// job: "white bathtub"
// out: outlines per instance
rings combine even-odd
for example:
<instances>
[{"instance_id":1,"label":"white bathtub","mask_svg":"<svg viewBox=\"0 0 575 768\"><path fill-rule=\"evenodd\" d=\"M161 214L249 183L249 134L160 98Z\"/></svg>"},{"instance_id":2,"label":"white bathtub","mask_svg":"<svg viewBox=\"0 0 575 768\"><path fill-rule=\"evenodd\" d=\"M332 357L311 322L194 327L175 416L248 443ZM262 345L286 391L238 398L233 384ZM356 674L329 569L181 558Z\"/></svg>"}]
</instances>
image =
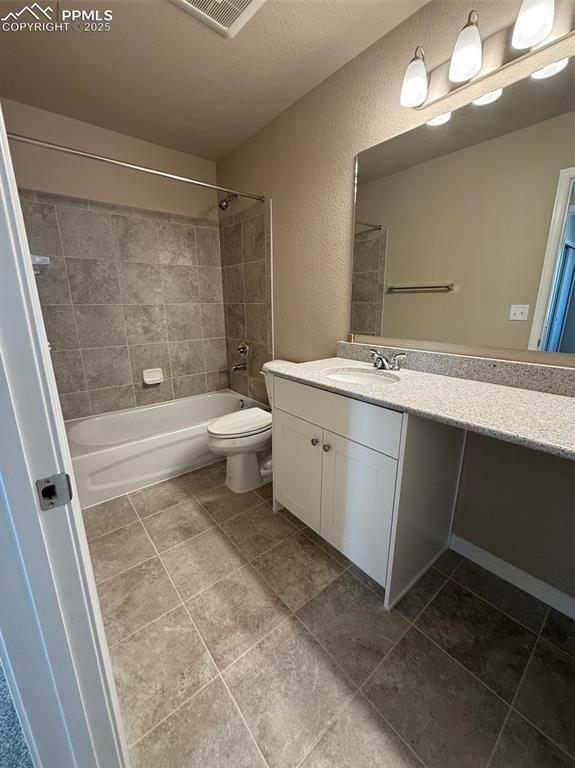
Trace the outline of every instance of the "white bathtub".
<instances>
[{"instance_id":1,"label":"white bathtub","mask_svg":"<svg viewBox=\"0 0 575 768\"><path fill-rule=\"evenodd\" d=\"M253 407L259 403L228 390L180 399L164 403L125 410L66 422L66 426L81 507L91 506L148 485L222 460L208 449L207 426L216 418L244 407Z\"/></svg>"}]
</instances>

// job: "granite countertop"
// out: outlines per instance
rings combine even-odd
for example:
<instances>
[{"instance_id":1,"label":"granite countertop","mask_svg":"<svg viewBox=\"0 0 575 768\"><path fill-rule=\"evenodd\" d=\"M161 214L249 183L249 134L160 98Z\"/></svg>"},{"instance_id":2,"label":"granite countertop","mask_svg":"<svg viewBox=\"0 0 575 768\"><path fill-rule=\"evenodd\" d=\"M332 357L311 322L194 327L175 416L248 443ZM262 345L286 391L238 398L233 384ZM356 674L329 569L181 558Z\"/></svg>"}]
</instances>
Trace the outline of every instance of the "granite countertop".
<instances>
[{"instance_id":1,"label":"granite countertop","mask_svg":"<svg viewBox=\"0 0 575 768\"><path fill-rule=\"evenodd\" d=\"M362 362L337 357L305 363L268 363L266 367L275 375L377 405L425 417L448 424L569 459L575 459L575 398L411 370L400 370L400 382L375 381L371 384L343 383L327 378L326 374L338 369L372 371L374 367Z\"/></svg>"}]
</instances>

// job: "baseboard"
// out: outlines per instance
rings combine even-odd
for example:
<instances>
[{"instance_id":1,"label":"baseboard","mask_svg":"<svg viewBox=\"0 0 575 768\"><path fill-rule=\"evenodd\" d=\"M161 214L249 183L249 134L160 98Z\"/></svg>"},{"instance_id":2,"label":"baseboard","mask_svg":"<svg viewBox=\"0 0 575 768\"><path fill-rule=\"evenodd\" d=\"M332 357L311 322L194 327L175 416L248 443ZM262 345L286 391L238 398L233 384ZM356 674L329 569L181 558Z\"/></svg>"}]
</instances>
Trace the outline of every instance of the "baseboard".
<instances>
[{"instance_id":1,"label":"baseboard","mask_svg":"<svg viewBox=\"0 0 575 768\"><path fill-rule=\"evenodd\" d=\"M570 618L575 620L575 598L542 581L485 550L452 533L449 546L456 552L543 602Z\"/></svg>"}]
</instances>

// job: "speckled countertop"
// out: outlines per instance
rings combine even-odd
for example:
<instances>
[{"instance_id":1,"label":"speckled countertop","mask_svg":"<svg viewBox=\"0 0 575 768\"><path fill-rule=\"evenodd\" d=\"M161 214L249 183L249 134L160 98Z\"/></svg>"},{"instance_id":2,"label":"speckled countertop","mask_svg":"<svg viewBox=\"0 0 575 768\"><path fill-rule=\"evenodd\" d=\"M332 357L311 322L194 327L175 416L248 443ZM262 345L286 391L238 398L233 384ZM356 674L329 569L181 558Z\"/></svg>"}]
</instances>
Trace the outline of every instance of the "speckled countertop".
<instances>
[{"instance_id":1,"label":"speckled countertop","mask_svg":"<svg viewBox=\"0 0 575 768\"><path fill-rule=\"evenodd\" d=\"M268 363L269 370L278 376L385 407L421 416L569 459L575 459L575 398L409 370L400 370L398 383L374 380L374 384L343 383L327 378L327 374L336 370L350 370L374 371L373 367L362 362L341 358L331 358L305 363Z\"/></svg>"}]
</instances>

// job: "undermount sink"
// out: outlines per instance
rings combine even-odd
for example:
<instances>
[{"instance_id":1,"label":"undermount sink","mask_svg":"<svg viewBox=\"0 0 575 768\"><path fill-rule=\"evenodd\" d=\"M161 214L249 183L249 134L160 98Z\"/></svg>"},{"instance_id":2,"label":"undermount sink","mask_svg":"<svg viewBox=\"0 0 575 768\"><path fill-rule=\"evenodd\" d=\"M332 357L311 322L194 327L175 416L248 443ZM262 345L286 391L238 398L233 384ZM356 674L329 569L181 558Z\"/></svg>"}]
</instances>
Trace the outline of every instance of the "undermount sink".
<instances>
[{"instance_id":1,"label":"undermount sink","mask_svg":"<svg viewBox=\"0 0 575 768\"><path fill-rule=\"evenodd\" d=\"M374 370L368 371L344 369L345 370L337 370L325 375L329 379L345 383L372 385L378 383L394 383L400 381L400 377L391 372L380 370Z\"/></svg>"}]
</instances>

